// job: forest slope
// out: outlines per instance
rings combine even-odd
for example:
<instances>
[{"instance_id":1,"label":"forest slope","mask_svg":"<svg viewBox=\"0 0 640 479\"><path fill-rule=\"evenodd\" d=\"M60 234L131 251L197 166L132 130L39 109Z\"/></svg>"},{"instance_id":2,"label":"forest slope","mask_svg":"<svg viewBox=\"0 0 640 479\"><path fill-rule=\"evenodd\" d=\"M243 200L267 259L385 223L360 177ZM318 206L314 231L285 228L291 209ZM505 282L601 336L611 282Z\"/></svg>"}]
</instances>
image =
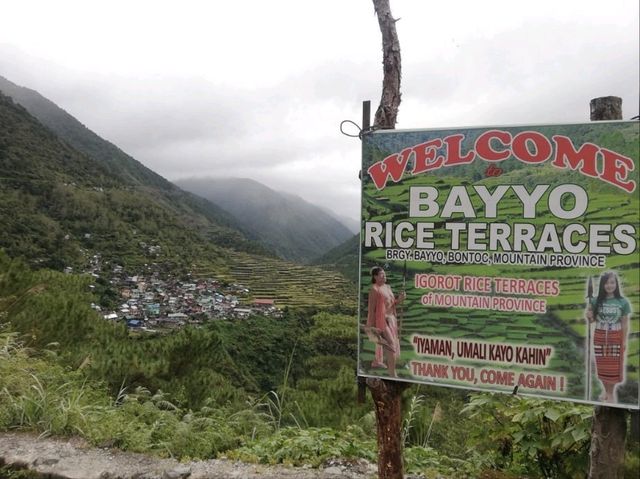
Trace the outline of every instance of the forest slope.
<instances>
[{"instance_id":1,"label":"forest slope","mask_svg":"<svg viewBox=\"0 0 640 479\"><path fill-rule=\"evenodd\" d=\"M264 252L261 247L248 241L239 231L220 222L215 224L210 218L183 202L171 201L166 192L152 187L125 183L100 162L77 151L59 138L8 97L0 94L0 219L3 227L0 244L12 257L22 256L35 264L61 269L66 266L81 267L91 253L99 253L111 260L136 267L151 260L186 267L201 257L224 268L222 247L232 247L238 250ZM146 253L145 244L160 247L151 257Z\"/></svg>"},{"instance_id":2,"label":"forest slope","mask_svg":"<svg viewBox=\"0 0 640 479\"><path fill-rule=\"evenodd\" d=\"M351 236L351 232L342 223L320 208L296 196L276 191L256 181L243 178L204 178L182 180L175 182L178 186L213 202L229 212L242 227L248 237L263 244L284 259L307 263L337 246Z\"/></svg>"}]
</instances>

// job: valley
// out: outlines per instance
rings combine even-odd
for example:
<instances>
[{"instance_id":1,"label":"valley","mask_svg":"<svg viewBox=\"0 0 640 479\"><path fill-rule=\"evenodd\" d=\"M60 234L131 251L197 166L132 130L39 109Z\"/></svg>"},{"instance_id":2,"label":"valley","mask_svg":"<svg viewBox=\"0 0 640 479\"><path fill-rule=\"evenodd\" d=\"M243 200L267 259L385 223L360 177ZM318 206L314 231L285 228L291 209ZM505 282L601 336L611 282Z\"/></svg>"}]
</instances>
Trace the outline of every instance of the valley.
<instances>
[{"instance_id":1,"label":"valley","mask_svg":"<svg viewBox=\"0 0 640 479\"><path fill-rule=\"evenodd\" d=\"M0 78L0 298L0 431L17 431L82 441L86 446L184 461L225 460L319 468L341 463L366 464L376 461L376 426L371 397L357 403L356 363L374 359L373 344L366 343L358 359L357 279L368 285L367 268L383 259L365 251L365 270L358 271L359 236L315 207L244 180L204 181L200 191L181 189L97 135L41 95ZM555 446L561 458L572 458L566 469L583 470L587 458L590 409L585 406L546 403L513 395L497 397L461 390L412 385L407 388L403 432L406 472L433 477L543 477L536 462L529 461L530 450L543 455L547 443L570 435L571 440ZM539 338L559 322L570 332L581 327L563 309L530 327L505 313L456 316L444 307L437 317L424 317L418 292L410 291L402 318L400 377L409 378L412 355L411 336L429 328L438 336L454 326L459 337L484 326L483 338L490 342L511 338ZM377 212L381 222L393 219L399 208L388 200L377 202L366 196L364 207ZM562 351L574 351L576 338L569 337L553 346ZM551 360L569 372L577 366L561 354ZM399 265L390 266L394 291L401 288ZM442 369L423 367L425 376L444 375ZM513 437L537 434L525 447ZM553 411L563 422L549 421L547 411ZM540 420L549 426L536 433ZM407 271L418 269L412 258ZM578 287L572 305L580 302ZM218 196L204 194L218 188Z\"/></svg>"}]
</instances>

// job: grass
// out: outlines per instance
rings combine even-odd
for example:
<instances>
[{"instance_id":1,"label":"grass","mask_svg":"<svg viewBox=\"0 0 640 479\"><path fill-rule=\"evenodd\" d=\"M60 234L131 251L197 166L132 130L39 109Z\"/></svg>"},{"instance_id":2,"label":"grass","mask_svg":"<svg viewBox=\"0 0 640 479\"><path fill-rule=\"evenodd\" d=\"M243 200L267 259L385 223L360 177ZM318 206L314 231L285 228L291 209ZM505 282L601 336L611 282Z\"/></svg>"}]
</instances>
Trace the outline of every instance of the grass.
<instances>
[{"instance_id":1,"label":"grass","mask_svg":"<svg viewBox=\"0 0 640 479\"><path fill-rule=\"evenodd\" d=\"M375 463L376 453L373 413L368 410L343 428L307 427L301 419L313 406L308 403L297 403L297 390L290 385L289 373L295 355L290 355L281 387L258 400L247 396L245 401L237 402L209 400L198 410L184 409L169 401L166 393L140 388L130 390L123 384L116 396L110 396L100 382L87 380L82 372L57 365L55 353L29 350L20 344L16 334L1 330L0 335L0 430L24 430L46 435L66 436L77 435L84 437L91 444L185 460L225 457L231 459L272 464L320 466L333 457L349 460L364 459ZM469 449L468 432L483 427L460 413L464 401L462 395L440 390L423 393L418 389L410 400L404 424L405 468L408 473L422 474L428 478L482 477L482 472L494 468L490 455ZM0 468L0 478L4 474L13 479L30 476ZM353 400L354 383L349 370L344 380L349 382L349 400ZM637 473L637 462L629 460L633 470Z\"/></svg>"},{"instance_id":2,"label":"grass","mask_svg":"<svg viewBox=\"0 0 640 479\"><path fill-rule=\"evenodd\" d=\"M180 409L168 401L160 390L153 394L142 387L128 392L124 386L115 398L110 397L105 386L99 382L86 380L82 371L65 368L51 361L53 354L43 355L24 348L13 333L1 332L0 337L0 430L13 429L37 432L43 436L53 435L62 436L80 435L94 445L111 444L130 451L151 453L179 458L211 458L222 452L239 446L246 441L270 433L272 429L267 419L256 407L243 404L215 404L210 402L197 411Z\"/></svg>"}]
</instances>

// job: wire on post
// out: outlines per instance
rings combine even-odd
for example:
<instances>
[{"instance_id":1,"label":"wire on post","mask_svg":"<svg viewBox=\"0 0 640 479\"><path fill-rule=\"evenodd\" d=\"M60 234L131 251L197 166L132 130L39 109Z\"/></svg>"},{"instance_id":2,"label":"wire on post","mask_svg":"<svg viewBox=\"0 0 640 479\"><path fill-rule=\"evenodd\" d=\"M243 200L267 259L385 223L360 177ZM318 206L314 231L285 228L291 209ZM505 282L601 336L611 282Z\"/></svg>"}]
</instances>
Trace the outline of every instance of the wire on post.
<instances>
[{"instance_id":1,"label":"wire on post","mask_svg":"<svg viewBox=\"0 0 640 479\"><path fill-rule=\"evenodd\" d=\"M362 129L358 124L351 120L343 120L340 124L340 130L343 135L350 137L356 138L356 137L361 139L363 130ZM350 124L356 127L358 131L358 133L357 134L353 134L347 133L344 129L344 125L346 124Z\"/></svg>"},{"instance_id":2,"label":"wire on post","mask_svg":"<svg viewBox=\"0 0 640 479\"><path fill-rule=\"evenodd\" d=\"M351 120L343 120L340 124L340 130L343 135L354 138L358 138L362 140L363 135L369 132L375 131L378 128L372 127L365 129L361 128L358 124ZM346 124L350 124L356 127L358 131L358 134L352 134L345 131L344 126Z\"/></svg>"}]
</instances>

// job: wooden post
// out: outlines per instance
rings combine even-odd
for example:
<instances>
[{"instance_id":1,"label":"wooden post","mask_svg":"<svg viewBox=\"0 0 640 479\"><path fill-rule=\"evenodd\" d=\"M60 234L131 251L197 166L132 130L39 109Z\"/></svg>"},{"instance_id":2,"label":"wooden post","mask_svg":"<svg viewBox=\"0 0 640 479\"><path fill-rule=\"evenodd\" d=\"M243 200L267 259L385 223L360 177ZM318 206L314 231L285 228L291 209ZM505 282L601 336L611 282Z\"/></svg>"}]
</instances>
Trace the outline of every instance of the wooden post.
<instances>
[{"instance_id":1,"label":"wooden post","mask_svg":"<svg viewBox=\"0 0 640 479\"><path fill-rule=\"evenodd\" d=\"M591 439L589 479L623 479L623 472L627 422L627 414L624 409L602 406L598 406L594 409ZM609 96L592 99L590 103L590 121L617 120L622 120L622 98Z\"/></svg>"},{"instance_id":2,"label":"wooden post","mask_svg":"<svg viewBox=\"0 0 640 479\"><path fill-rule=\"evenodd\" d=\"M408 387L408 383L374 378L368 378L366 383L370 390L374 401L377 425L378 463L378 474L380 479L403 479L402 446L402 428L401 401L402 391ZM380 103L374 118L374 129L394 129L401 97L400 89L401 73L401 64L400 47L395 25L396 21L392 16L388 0L373 0L374 7L382 36L383 58L383 85Z\"/></svg>"},{"instance_id":3,"label":"wooden post","mask_svg":"<svg viewBox=\"0 0 640 479\"><path fill-rule=\"evenodd\" d=\"M401 401L402 391L408 387L407 383L373 378L367 378L366 382L371 392L374 402L376 416L378 455L378 478L383 479L403 479L403 473L402 450L403 450L402 437Z\"/></svg>"},{"instance_id":4,"label":"wooden post","mask_svg":"<svg viewBox=\"0 0 640 479\"><path fill-rule=\"evenodd\" d=\"M363 101L362 110L362 130L361 137L369 131L371 124L371 102L367 100ZM357 402L362 405L366 399L366 382L364 377L358 376L357 379L357 384L358 388L357 393ZM362 180L362 170L360 170L359 175L359 179Z\"/></svg>"},{"instance_id":5,"label":"wooden post","mask_svg":"<svg viewBox=\"0 0 640 479\"><path fill-rule=\"evenodd\" d=\"M365 134L370 128L371 124L371 102L368 100L364 101L363 102L362 129Z\"/></svg>"},{"instance_id":6,"label":"wooden post","mask_svg":"<svg viewBox=\"0 0 640 479\"><path fill-rule=\"evenodd\" d=\"M605 97L601 97L590 100L590 121L616 120L622 120L622 100L620 97L610 96Z\"/></svg>"},{"instance_id":7,"label":"wooden post","mask_svg":"<svg viewBox=\"0 0 640 479\"><path fill-rule=\"evenodd\" d=\"M624 460L627 422L626 417L626 410L604 406L596 406L594 412L591 439L589 479L622 479L624 475Z\"/></svg>"},{"instance_id":8,"label":"wooden post","mask_svg":"<svg viewBox=\"0 0 640 479\"><path fill-rule=\"evenodd\" d=\"M400 382L371 378L358 377L358 402L363 403L365 399L365 385L370 389L374 403L376 418L378 454L378 474L381 479L403 479L402 444L401 440L402 436L401 393L408 386ZM363 109L362 128L365 135L370 127L370 101L363 101Z\"/></svg>"}]
</instances>

